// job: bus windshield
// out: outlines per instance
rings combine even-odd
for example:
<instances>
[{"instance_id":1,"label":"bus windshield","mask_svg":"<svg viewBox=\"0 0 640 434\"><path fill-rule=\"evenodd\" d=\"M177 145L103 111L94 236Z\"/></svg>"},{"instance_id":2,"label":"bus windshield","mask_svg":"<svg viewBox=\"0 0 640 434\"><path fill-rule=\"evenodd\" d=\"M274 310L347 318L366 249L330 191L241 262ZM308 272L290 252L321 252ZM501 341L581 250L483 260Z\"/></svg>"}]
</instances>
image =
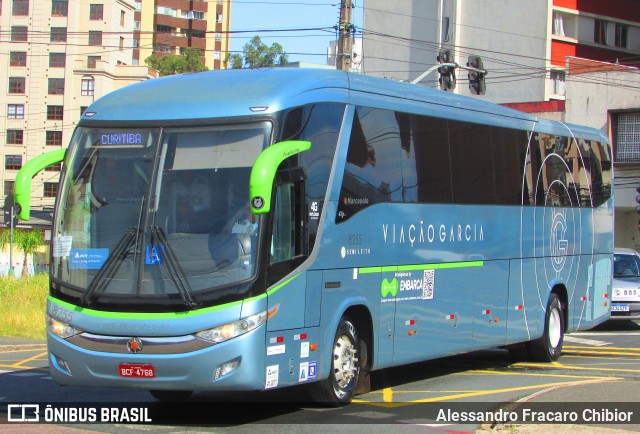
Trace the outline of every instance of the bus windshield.
<instances>
[{"instance_id":1,"label":"bus windshield","mask_svg":"<svg viewBox=\"0 0 640 434\"><path fill-rule=\"evenodd\" d=\"M234 290L234 283L245 281L253 276L260 219L249 211L249 178L252 165L259 154L267 145L271 130L271 123L261 122L242 125L169 129L121 128L117 129L79 127L73 137L54 224L52 275L63 296L79 298L86 305L116 306L122 303L134 304L197 307L205 299L211 301L229 296Z\"/></svg>"}]
</instances>

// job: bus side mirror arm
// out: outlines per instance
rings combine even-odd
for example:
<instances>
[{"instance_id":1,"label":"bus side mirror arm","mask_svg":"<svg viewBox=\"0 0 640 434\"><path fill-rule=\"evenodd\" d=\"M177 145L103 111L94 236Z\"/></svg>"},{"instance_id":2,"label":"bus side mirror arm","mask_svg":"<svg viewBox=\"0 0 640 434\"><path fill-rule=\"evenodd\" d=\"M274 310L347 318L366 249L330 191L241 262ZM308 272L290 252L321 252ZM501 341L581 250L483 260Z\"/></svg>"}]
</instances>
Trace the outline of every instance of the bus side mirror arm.
<instances>
[{"instance_id":1,"label":"bus side mirror arm","mask_svg":"<svg viewBox=\"0 0 640 434\"><path fill-rule=\"evenodd\" d=\"M40 171L49 166L63 161L66 153L66 149L58 149L40 155L25 163L18 173L16 177L14 188L14 192L16 215L18 219L25 221L29 220L30 216L31 184L32 178Z\"/></svg>"},{"instance_id":2,"label":"bus side mirror arm","mask_svg":"<svg viewBox=\"0 0 640 434\"><path fill-rule=\"evenodd\" d=\"M265 149L257 158L252 169L250 177L250 198L251 212L254 214L267 214L270 210L274 179L278 167L282 161L289 157L308 150L311 146L311 142L307 141L296 141L292 140L277 143Z\"/></svg>"}]
</instances>

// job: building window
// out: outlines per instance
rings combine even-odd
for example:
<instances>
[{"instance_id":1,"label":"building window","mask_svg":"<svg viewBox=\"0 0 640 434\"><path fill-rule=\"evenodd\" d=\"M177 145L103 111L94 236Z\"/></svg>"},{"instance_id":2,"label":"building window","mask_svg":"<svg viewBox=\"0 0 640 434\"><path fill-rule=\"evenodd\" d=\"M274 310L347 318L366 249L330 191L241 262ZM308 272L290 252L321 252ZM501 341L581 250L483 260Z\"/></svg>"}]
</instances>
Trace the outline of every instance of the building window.
<instances>
[{"instance_id":1,"label":"building window","mask_svg":"<svg viewBox=\"0 0 640 434\"><path fill-rule=\"evenodd\" d=\"M91 69L95 69L97 65L97 61L101 60L101 57L99 56L88 56L87 61L87 67Z\"/></svg>"},{"instance_id":2,"label":"building window","mask_svg":"<svg viewBox=\"0 0 640 434\"><path fill-rule=\"evenodd\" d=\"M140 30L140 20L134 20L134 30Z\"/></svg>"},{"instance_id":3,"label":"building window","mask_svg":"<svg viewBox=\"0 0 640 434\"><path fill-rule=\"evenodd\" d=\"M24 94L25 92L25 77L10 77L9 80L9 91L7 91L11 94Z\"/></svg>"},{"instance_id":4,"label":"building window","mask_svg":"<svg viewBox=\"0 0 640 434\"><path fill-rule=\"evenodd\" d=\"M46 131L46 139L45 143L48 147L50 145L53 146L61 146L62 144L62 131Z\"/></svg>"},{"instance_id":5,"label":"building window","mask_svg":"<svg viewBox=\"0 0 640 434\"><path fill-rule=\"evenodd\" d=\"M81 84L81 95L86 96L90 96L94 95L94 86L95 82L93 78L83 78Z\"/></svg>"},{"instance_id":6,"label":"building window","mask_svg":"<svg viewBox=\"0 0 640 434\"><path fill-rule=\"evenodd\" d=\"M10 170L19 170L22 166L22 156L20 155L6 155L5 158L5 169Z\"/></svg>"},{"instance_id":7,"label":"building window","mask_svg":"<svg viewBox=\"0 0 640 434\"><path fill-rule=\"evenodd\" d=\"M126 15L125 11L121 11L120 18L120 26L123 27L124 27L125 23L125 19Z\"/></svg>"},{"instance_id":8,"label":"building window","mask_svg":"<svg viewBox=\"0 0 640 434\"><path fill-rule=\"evenodd\" d=\"M55 198L57 194L58 187L58 183L56 182L44 182L43 197L51 198Z\"/></svg>"},{"instance_id":9,"label":"building window","mask_svg":"<svg viewBox=\"0 0 640 434\"><path fill-rule=\"evenodd\" d=\"M102 45L102 31L89 31L89 38L88 45L93 46L98 46Z\"/></svg>"},{"instance_id":10,"label":"building window","mask_svg":"<svg viewBox=\"0 0 640 434\"><path fill-rule=\"evenodd\" d=\"M49 78L48 81L48 94L53 95L59 95L64 94L64 79L62 78Z\"/></svg>"},{"instance_id":11,"label":"building window","mask_svg":"<svg viewBox=\"0 0 640 434\"><path fill-rule=\"evenodd\" d=\"M607 22L603 20L596 19L594 29L594 43L600 44L607 45Z\"/></svg>"},{"instance_id":12,"label":"building window","mask_svg":"<svg viewBox=\"0 0 640 434\"><path fill-rule=\"evenodd\" d=\"M17 67L22 67L26 66L27 60L27 53L25 52L10 52L10 66Z\"/></svg>"},{"instance_id":13,"label":"building window","mask_svg":"<svg viewBox=\"0 0 640 434\"><path fill-rule=\"evenodd\" d=\"M157 8L157 14L170 16L175 17L177 17L177 10L169 7L159 6Z\"/></svg>"},{"instance_id":14,"label":"building window","mask_svg":"<svg viewBox=\"0 0 640 434\"><path fill-rule=\"evenodd\" d=\"M12 13L13 16L28 16L29 4L29 0L13 0L13 4Z\"/></svg>"},{"instance_id":15,"label":"building window","mask_svg":"<svg viewBox=\"0 0 640 434\"><path fill-rule=\"evenodd\" d=\"M103 18L103 4L91 4L90 7L90 20L102 20Z\"/></svg>"},{"instance_id":16,"label":"building window","mask_svg":"<svg viewBox=\"0 0 640 434\"><path fill-rule=\"evenodd\" d=\"M44 168L46 169L43 170L48 171L61 171L62 167L62 163L58 162L60 163L55 163Z\"/></svg>"},{"instance_id":17,"label":"building window","mask_svg":"<svg viewBox=\"0 0 640 434\"><path fill-rule=\"evenodd\" d=\"M615 24L615 46L619 48L628 48L628 26L620 24Z\"/></svg>"},{"instance_id":18,"label":"building window","mask_svg":"<svg viewBox=\"0 0 640 434\"><path fill-rule=\"evenodd\" d=\"M640 162L640 112L631 112L627 113L617 113L615 122L616 128L615 151L616 157L615 161L620 162Z\"/></svg>"},{"instance_id":19,"label":"building window","mask_svg":"<svg viewBox=\"0 0 640 434\"><path fill-rule=\"evenodd\" d=\"M6 131L6 144L11 145L23 145L24 134L23 130L18 130L10 129Z\"/></svg>"},{"instance_id":20,"label":"building window","mask_svg":"<svg viewBox=\"0 0 640 434\"><path fill-rule=\"evenodd\" d=\"M52 0L52 6L51 15L55 17L64 17L68 16L68 1L66 0Z\"/></svg>"},{"instance_id":21,"label":"building window","mask_svg":"<svg viewBox=\"0 0 640 434\"><path fill-rule=\"evenodd\" d=\"M57 105L48 105L47 108L47 120L63 120L63 106Z\"/></svg>"},{"instance_id":22,"label":"building window","mask_svg":"<svg viewBox=\"0 0 640 434\"><path fill-rule=\"evenodd\" d=\"M65 27L52 27L50 33L50 41L53 42L66 42L67 40L67 28Z\"/></svg>"},{"instance_id":23,"label":"building window","mask_svg":"<svg viewBox=\"0 0 640 434\"><path fill-rule=\"evenodd\" d=\"M556 95L565 96L565 85L566 75L564 71L556 70L552 70L550 73L550 93Z\"/></svg>"},{"instance_id":24,"label":"building window","mask_svg":"<svg viewBox=\"0 0 640 434\"><path fill-rule=\"evenodd\" d=\"M120 37L119 40L119 50L122 51L124 50L124 37Z\"/></svg>"},{"instance_id":25,"label":"building window","mask_svg":"<svg viewBox=\"0 0 640 434\"><path fill-rule=\"evenodd\" d=\"M7 111L8 115L7 114L8 119L24 119L24 105L22 104L9 104L8 107Z\"/></svg>"},{"instance_id":26,"label":"building window","mask_svg":"<svg viewBox=\"0 0 640 434\"><path fill-rule=\"evenodd\" d=\"M10 181L6 180L8 181L4 181L4 194L6 195L13 194L14 192L14 187L15 181Z\"/></svg>"},{"instance_id":27,"label":"building window","mask_svg":"<svg viewBox=\"0 0 640 434\"><path fill-rule=\"evenodd\" d=\"M66 64L66 54L64 53L50 53L49 56L49 67L60 67L64 68Z\"/></svg>"},{"instance_id":28,"label":"building window","mask_svg":"<svg viewBox=\"0 0 640 434\"><path fill-rule=\"evenodd\" d=\"M28 38L28 28L25 26L12 26L11 29L11 42L26 42Z\"/></svg>"}]
</instances>

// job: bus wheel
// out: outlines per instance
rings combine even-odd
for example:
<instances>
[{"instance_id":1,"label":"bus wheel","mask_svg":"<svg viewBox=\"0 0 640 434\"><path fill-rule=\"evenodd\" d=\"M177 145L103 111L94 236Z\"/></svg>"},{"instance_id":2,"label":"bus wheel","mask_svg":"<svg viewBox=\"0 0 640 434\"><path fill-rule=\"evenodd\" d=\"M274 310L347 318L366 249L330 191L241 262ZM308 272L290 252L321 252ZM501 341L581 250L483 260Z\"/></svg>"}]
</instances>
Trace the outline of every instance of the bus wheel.
<instances>
[{"instance_id":1,"label":"bus wheel","mask_svg":"<svg viewBox=\"0 0 640 434\"><path fill-rule=\"evenodd\" d=\"M358 348L360 348L360 339L354 324L349 318L345 316L341 320L338 326L334 340L332 355L331 370L328 378L311 384L311 394L314 401L323 404L336 407L348 404L354 397L360 371L360 361L358 357Z\"/></svg>"},{"instance_id":2,"label":"bus wheel","mask_svg":"<svg viewBox=\"0 0 640 434\"><path fill-rule=\"evenodd\" d=\"M557 361L560 356L563 343L564 331L564 317L561 303L559 298L555 293L551 293L549 299L545 316L544 333L540 338L530 343L529 348L531 355L534 360L545 362Z\"/></svg>"},{"instance_id":3,"label":"bus wheel","mask_svg":"<svg viewBox=\"0 0 640 434\"><path fill-rule=\"evenodd\" d=\"M176 402L183 401L187 399L192 395L192 391L165 390L164 390L149 390L150 394L155 398L160 401L169 402Z\"/></svg>"}]
</instances>

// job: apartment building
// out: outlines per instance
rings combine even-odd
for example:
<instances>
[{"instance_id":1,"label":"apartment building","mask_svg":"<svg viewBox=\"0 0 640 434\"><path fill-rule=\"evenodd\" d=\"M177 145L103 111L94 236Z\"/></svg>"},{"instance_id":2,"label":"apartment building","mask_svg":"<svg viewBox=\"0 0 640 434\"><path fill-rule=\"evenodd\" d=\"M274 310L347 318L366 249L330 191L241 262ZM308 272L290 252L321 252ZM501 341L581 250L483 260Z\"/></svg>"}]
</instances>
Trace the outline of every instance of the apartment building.
<instances>
[{"instance_id":1,"label":"apartment building","mask_svg":"<svg viewBox=\"0 0 640 434\"><path fill-rule=\"evenodd\" d=\"M144 64L144 60L151 55L178 54L185 48L195 48L201 50L204 54L204 64L210 69L220 69L225 68L226 56L229 51L229 36L231 8L231 0L136 0L133 64Z\"/></svg>"},{"instance_id":2,"label":"apartment building","mask_svg":"<svg viewBox=\"0 0 640 434\"><path fill-rule=\"evenodd\" d=\"M144 66L132 66L133 52L132 45L135 5L131 0L102 1L98 0L0 0L0 72L0 91L4 95L0 104L0 153L3 163L0 169L0 197L4 200L13 190L16 174L25 162L45 152L67 146L74 128L82 112L98 97L123 86L155 76L155 72ZM51 209L57 192L59 172L58 166L49 168L34 177L32 194L34 211Z\"/></svg>"}]
</instances>

